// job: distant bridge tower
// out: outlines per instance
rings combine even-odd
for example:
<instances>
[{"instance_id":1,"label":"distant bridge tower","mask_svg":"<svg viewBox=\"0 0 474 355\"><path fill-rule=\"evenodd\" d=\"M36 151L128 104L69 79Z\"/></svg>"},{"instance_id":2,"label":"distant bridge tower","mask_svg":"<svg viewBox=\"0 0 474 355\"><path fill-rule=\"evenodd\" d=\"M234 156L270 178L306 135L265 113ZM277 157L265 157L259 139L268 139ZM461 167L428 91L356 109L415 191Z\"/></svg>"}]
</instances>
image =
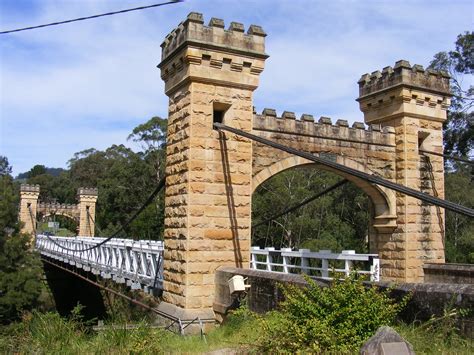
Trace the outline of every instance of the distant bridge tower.
<instances>
[{"instance_id":1,"label":"distant bridge tower","mask_svg":"<svg viewBox=\"0 0 474 355\"><path fill-rule=\"evenodd\" d=\"M95 188L79 188L77 194L79 203L76 205L53 203L38 203L40 189L40 185L34 185L22 184L20 190L20 220L23 224L21 232L32 235L36 232L36 220L38 214L45 216L52 215L60 215L72 219L78 223L78 231L80 236L93 237L95 228L95 217L96 203L98 196L98 190Z\"/></svg>"},{"instance_id":2,"label":"distant bridge tower","mask_svg":"<svg viewBox=\"0 0 474 355\"><path fill-rule=\"evenodd\" d=\"M96 204L98 197L98 188L86 188L80 187L77 193L79 203L77 207L79 211L79 236L86 237L93 237L95 234L95 216Z\"/></svg>"},{"instance_id":3,"label":"distant bridge tower","mask_svg":"<svg viewBox=\"0 0 474 355\"><path fill-rule=\"evenodd\" d=\"M250 132L252 128L253 114L253 91L258 87L259 75L263 70L265 59L264 40L266 35L261 27L252 25L245 34L243 24L232 22L226 31L223 20L214 18L205 27L202 14L190 13L185 21L168 35L162 45L161 77L165 82L165 91L169 98L169 117L168 124L165 209L164 300L160 305L163 310L185 319L213 319L214 285L215 270L220 266L248 267L250 255L250 241L252 178L252 142L232 134L221 134L213 129L213 122L218 122Z\"/></svg>"},{"instance_id":4,"label":"distant bridge tower","mask_svg":"<svg viewBox=\"0 0 474 355\"><path fill-rule=\"evenodd\" d=\"M446 118L451 96L450 92L449 77L446 73L422 69L421 65L411 66L409 62L401 60L393 67L387 67L370 75L365 73L359 81L359 103L366 123L395 127L395 182L440 198L444 198L444 172L443 157L422 154L422 150L443 153L443 136L442 125ZM444 210L403 194L396 193L397 228L391 233L380 235L371 247L378 251L381 258L383 275L387 278L408 282L423 282L423 263L444 263Z\"/></svg>"},{"instance_id":5,"label":"distant bridge tower","mask_svg":"<svg viewBox=\"0 0 474 355\"><path fill-rule=\"evenodd\" d=\"M33 235L36 231L36 217L37 211L38 201L40 190L40 185L34 185L22 184L20 187L20 220L22 224L21 232L27 234Z\"/></svg>"}]
</instances>

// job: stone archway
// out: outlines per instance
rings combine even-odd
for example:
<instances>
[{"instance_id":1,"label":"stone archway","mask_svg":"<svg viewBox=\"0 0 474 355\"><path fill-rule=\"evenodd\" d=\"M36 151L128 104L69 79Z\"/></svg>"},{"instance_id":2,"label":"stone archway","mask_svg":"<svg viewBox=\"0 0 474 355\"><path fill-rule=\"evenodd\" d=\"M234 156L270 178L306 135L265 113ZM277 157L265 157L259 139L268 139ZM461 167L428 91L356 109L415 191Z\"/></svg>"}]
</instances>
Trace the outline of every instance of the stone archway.
<instances>
[{"instance_id":1,"label":"stone archway","mask_svg":"<svg viewBox=\"0 0 474 355\"><path fill-rule=\"evenodd\" d=\"M351 175L341 173L337 171L296 156L290 156L274 163L255 174L252 180L252 191L254 192L259 185L273 176L283 171L293 168L307 165L311 165L320 169L332 172L352 182L369 196L374 207L375 220L373 226L378 230L388 230L396 228L396 196L394 192L384 187L368 183L365 181ZM345 166L367 173L374 173L360 163L344 157L338 156L336 162Z\"/></svg>"},{"instance_id":2,"label":"stone archway","mask_svg":"<svg viewBox=\"0 0 474 355\"><path fill-rule=\"evenodd\" d=\"M343 174L339 172L321 165L297 156L290 156L276 162L260 171L253 176L252 185L252 190L254 193L258 186L279 173L292 169L306 166L331 172L351 182L363 191L368 197L372 207L372 211L369 223L369 248L372 253L378 253L382 254L383 243L380 242L384 235L390 234L397 228L396 201L396 196L394 192L386 188L372 184L351 175ZM338 156L335 162L369 174L373 173L364 165L356 161Z\"/></svg>"},{"instance_id":3,"label":"stone archway","mask_svg":"<svg viewBox=\"0 0 474 355\"><path fill-rule=\"evenodd\" d=\"M42 203L38 201L40 193L40 185L34 185L22 184L20 188L20 221L23 222L22 232L32 235L36 232L36 219L38 214L48 215L49 214L63 215L74 220L78 223L78 232L79 236L84 236L93 237L95 233L95 212L98 195L98 190L95 188L86 188L82 187L78 189L77 193L78 201L78 205L51 203Z\"/></svg>"},{"instance_id":4,"label":"stone archway","mask_svg":"<svg viewBox=\"0 0 474 355\"><path fill-rule=\"evenodd\" d=\"M408 187L433 193L434 180L437 186L444 184L443 161L438 157L431 158L432 181L423 181L423 170L427 169L420 151L420 144L433 151L442 152L442 126L450 100L449 81L445 74L400 61L393 67L363 75L359 82L359 103L366 124L357 122L350 127L347 121L338 119L334 125L329 117L321 117L316 123L313 116L305 114L298 120L292 111L284 111L279 118L274 109L266 109L260 114L254 113L253 96L268 56L265 52L265 33L260 26L251 25L246 33L243 24L232 22L226 31L223 20L212 18L206 27L202 14L192 13L163 40L160 68L169 102L167 142L165 207L164 300L160 307L185 319L213 317L214 271L221 266L249 265L252 191L263 180L279 171L306 163L283 153L235 134L216 132L212 123L219 123L367 172ZM427 262L444 262L443 230L439 227L445 214L431 206L421 205L418 200L345 176L366 192L375 204L374 226L383 279L407 282L423 281L423 264ZM438 187L438 196L444 198L443 191Z\"/></svg>"}]
</instances>

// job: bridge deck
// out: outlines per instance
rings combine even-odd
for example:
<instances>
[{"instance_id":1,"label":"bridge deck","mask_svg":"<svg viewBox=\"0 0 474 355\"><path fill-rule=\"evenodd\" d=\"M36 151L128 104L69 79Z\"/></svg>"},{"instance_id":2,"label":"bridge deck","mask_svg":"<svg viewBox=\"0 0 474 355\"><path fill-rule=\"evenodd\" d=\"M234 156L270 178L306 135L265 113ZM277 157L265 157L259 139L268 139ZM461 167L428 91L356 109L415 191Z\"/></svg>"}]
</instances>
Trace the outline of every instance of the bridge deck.
<instances>
[{"instance_id":1,"label":"bridge deck","mask_svg":"<svg viewBox=\"0 0 474 355\"><path fill-rule=\"evenodd\" d=\"M121 239L112 239L104 244L105 238L87 237L64 237L37 235L35 247L42 255L84 270L119 283L125 283L135 290L139 289L153 294L163 289L163 257L164 245L162 241ZM272 248L261 249L257 247L252 247L250 268L272 272L289 273L303 273L314 276L331 278L337 272L347 275L354 268L358 273L369 275L372 281L379 281L380 268L378 254L357 254L353 251L345 251L338 253L327 251L312 252L306 248L296 251L286 248L279 250Z\"/></svg>"}]
</instances>

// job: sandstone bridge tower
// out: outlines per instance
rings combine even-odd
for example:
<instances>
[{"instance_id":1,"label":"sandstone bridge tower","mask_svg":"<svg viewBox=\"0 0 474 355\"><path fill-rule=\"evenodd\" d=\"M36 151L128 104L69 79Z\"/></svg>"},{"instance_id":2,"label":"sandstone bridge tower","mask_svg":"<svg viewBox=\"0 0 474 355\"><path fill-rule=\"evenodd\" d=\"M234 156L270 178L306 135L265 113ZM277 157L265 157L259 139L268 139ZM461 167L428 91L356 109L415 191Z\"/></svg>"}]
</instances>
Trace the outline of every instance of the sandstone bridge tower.
<instances>
[{"instance_id":1,"label":"sandstone bridge tower","mask_svg":"<svg viewBox=\"0 0 474 355\"><path fill-rule=\"evenodd\" d=\"M214 271L220 266L249 267L252 179L252 142L234 135L222 134L213 129L213 122L220 122L250 132L252 128L253 112L252 92L258 87L259 75L263 70L266 57L264 45L265 32L258 26L252 25L245 34L243 24L232 22L226 31L222 20L214 18L205 27L202 14L190 13L185 21L168 35L162 45L162 60L159 66L169 100L169 119L168 123L166 181L164 290L162 307L184 319L193 319L198 316L204 319L215 319L212 309L214 298Z\"/></svg>"},{"instance_id":2,"label":"sandstone bridge tower","mask_svg":"<svg viewBox=\"0 0 474 355\"><path fill-rule=\"evenodd\" d=\"M78 224L78 236L85 237L94 237L95 233L95 216L96 204L98 196L98 192L97 188L86 188L82 187L77 190L78 205L69 204L49 203L39 202L40 186L36 185L22 184L20 188L20 209L19 218L22 223L22 233L34 235L37 229L37 219L38 215L45 217L54 215L59 216L63 216L73 220Z\"/></svg>"},{"instance_id":3,"label":"sandstone bridge tower","mask_svg":"<svg viewBox=\"0 0 474 355\"><path fill-rule=\"evenodd\" d=\"M451 98L449 80L447 73L424 69L421 65L411 66L408 61L401 60L393 67L387 67L381 71L376 71L371 74L364 74L359 81L359 96L358 101L366 123L394 127L395 139L395 150L393 154L395 173L393 180L397 183L444 199L444 165L442 156L423 154L423 150L443 153L443 135L442 125L446 117ZM387 265L384 277L399 281L423 282L423 272L422 267L424 263L444 263L444 223L445 217L444 210L403 194L396 193L396 206L397 228L390 233L382 236L375 241L374 249L380 254L382 261Z\"/></svg>"},{"instance_id":4,"label":"sandstone bridge tower","mask_svg":"<svg viewBox=\"0 0 474 355\"><path fill-rule=\"evenodd\" d=\"M253 113L253 92L257 88L267 55L265 51L265 33L260 26L251 25L246 33L243 24L232 22L226 31L223 20L213 18L205 25L201 14L192 13L166 37L162 45L162 60L159 66L169 100L165 204L164 301L159 306L162 311L184 320L213 319L219 305L214 304L215 270L221 266L249 267L252 193L259 184L281 171L303 165L323 166L235 135L214 130L213 123L218 122L336 162L343 165L443 198L444 194L443 162L441 157L423 155L423 150L442 152L442 126L450 98L448 77L443 73L424 70L420 65L411 66L406 61L362 77L359 82L360 94L358 100L367 125L356 122L350 128L347 121L338 120L334 126L330 118L322 117L316 122L312 115L305 114L298 120L292 111L284 111L280 118L273 109L264 109L261 115ZM444 263L444 212L440 209L353 176L326 168L353 182L368 195L372 208L369 233L371 251L380 254L383 279L404 282L419 282L423 280L423 264L429 262Z\"/></svg>"}]
</instances>

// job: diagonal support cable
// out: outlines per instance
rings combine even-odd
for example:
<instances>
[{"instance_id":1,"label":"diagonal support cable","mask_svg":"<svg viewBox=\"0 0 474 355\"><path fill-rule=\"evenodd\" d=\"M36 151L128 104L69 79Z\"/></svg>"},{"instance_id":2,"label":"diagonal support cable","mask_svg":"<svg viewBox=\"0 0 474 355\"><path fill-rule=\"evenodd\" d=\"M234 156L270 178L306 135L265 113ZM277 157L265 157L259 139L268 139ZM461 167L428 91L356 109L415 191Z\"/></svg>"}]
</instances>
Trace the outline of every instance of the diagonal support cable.
<instances>
[{"instance_id":1,"label":"diagonal support cable","mask_svg":"<svg viewBox=\"0 0 474 355\"><path fill-rule=\"evenodd\" d=\"M315 195L305 199L299 203L293 206L286 209L280 213L274 215L263 221L256 224L252 225L252 229L258 227L276 219L282 216L292 212L313 201L324 195L345 184L349 181L344 179L340 181Z\"/></svg>"},{"instance_id":2,"label":"diagonal support cable","mask_svg":"<svg viewBox=\"0 0 474 355\"><path fill-rule=\"evenodd\" d=\"M422 150L424 149L419 149L420 152L426 154L438 156L451 160L462 162L470 165L474 165L474 161L468 160L470 159L461 158L450 155L445 154L432 151Z\"/></svg>"},{"instance_id":3,"label":"diagonal support cable","mask_svg":"<svg viewBox=\"0 0 474 355\"><path fill-rule=\"evenodd\" d=\"M91 250L99 247L104 244L108 242L115 237L135 220L138 216L154 199L158 194L165 186L165 176L159 182L156 188L152 193L137 211L119 228L115 231L112 235L101 242L93 246L87 248L79 249L74 249L62 246L61 244L56 242L55 240L48 236L46 236L51 242L59 247L64 250L75 252L82 252Z\"/></svg>"},{"instance_id":4,"label":"diagonal support cable","mask_svg":"<svg viewBox=\"0 0 474 355\"><path fill-rule=\"evenodd\" d=\"M430 204L444 208L448 210L474 218L474 210L467 207L444 200L402 185L393 182L377 176L368 174L352 168L316 156L310 153L304 152L275 142L235 128L230 127L220 123L214 123L214 128L221 130L230 132L260 143L306 159L333 169L337 171L342 172L369 182L385 187L426 202Z\"/></svg>"}]
</instances>

